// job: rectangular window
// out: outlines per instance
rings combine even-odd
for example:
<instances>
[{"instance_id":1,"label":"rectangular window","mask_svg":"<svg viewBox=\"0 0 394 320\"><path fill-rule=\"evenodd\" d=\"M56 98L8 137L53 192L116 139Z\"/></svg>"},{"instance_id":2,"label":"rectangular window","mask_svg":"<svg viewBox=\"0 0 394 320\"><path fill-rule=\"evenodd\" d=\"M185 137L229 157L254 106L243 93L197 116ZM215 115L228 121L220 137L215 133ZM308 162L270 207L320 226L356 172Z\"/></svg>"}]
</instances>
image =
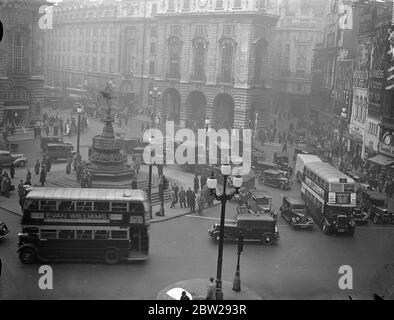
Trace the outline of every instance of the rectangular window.
<instances>
[{"instance_id":1,"label":"rectangular window","mask_svg":"<svg viewBox=\"0 0 394 320\"><path fill-rule=\"evenodd\" d=\"M110 203L108 202L95 202L94 205L94 211L102 211L106 212L110 211Z\"/></svg>"},{"instance_id":2,"label":"rectangular window","mask_svg":"<svg viewBox=\"0 0 394 320\"><path fill-rule=\"evenodd\" d=\"M223 9L223 0L216 0L215 7L215 9Z\"/></svg>"},{"instance_id":3,"label":"rectangular window","mask_svg":"<svg viewBox=\"0 0 394 320\"><path fill-rule=\"evenodd\" d=\"M170 30L170 34L171 36L180 37L180 25L171 25Z\"/></svg>"},{"instance_id":4,"label":"rectangular window","mask_svg":"<svg viewBox=\"0 0 394 320\"><path fill-rule=\"evenodd\" d=\"M75 231L73 230L59 230L59 234L58 237L59 239L70 240L75 239Z\"/></svg>"},{"instance_id":5,"label":"rectangular window","mask_svg":"<svg viewBox=\"0 0 394 320\"><path fill-rule=\"evenodd\" d=\"M115 54L116 52L116 43L115 41L111 41L110 44L110 54Z\"/></svg>"},{"instance_id":6,"label":"rectangular window","mask_svg":"<svg viewBox=\"0 0 394 320\"><path fill-rule=\"evenodd\" d=\"M155 74L155 63L154 61L150 61L149 66L149 74L150 76L154 76Z\"/></svg>"},{"instance_id":7,"label":"rectangular window","mask_svg":"<svg viewBox=\"0 0 394 320\"><path fill-rule=\"evenodd\" d=\"M97 240L105 240L109 239L109 230L97 230L95 231L94 232L94 239Z\"/></svg>"},{"instance_id":8,"label":"rectangular window","mask_svg":"<svg viewBox=\"0 0 394 320\"><path fill-rule=\"evenodd\" d=\"M76 203L76 211L92 211L93 207L93 203L90 201L85 202L83 201L79 201L77 202Z\"/></svg>"},{"instance_id":9,"label":"rectangular window","mask_svg":"<svg viewBox=\"0 0 394 320\"><path fill-rule=\"evenodd\" d=\"M75 209L75 205L73 201L63 200L61 201L59 201L59 206L58 210L61 211L74 211Z\"/></svg>"},{"instance_id":10,"label":"rectangular window","mask_svg":"<svg viewBox=\"0 0 394 320\"><path fill-rule=\"evenodd\" d=\"M56 200L41 200L40 206L40 210L46 211L51 210L56 210L56 204L57 204Z\"/></svg>"},{"instance_id":11,"label":"rectangular window","mask_svg":"<svg viewBox=\"0 0 394 320\"><path fill-rule=\"evenodd\" d=\"M105 72L106 72L106 64L105 57L102 57L100 61L100 71Z\"/></svg>"},{"instance_id":12,"label":"rectangular window","mask_svg":"<svg viewBox=\"0 0 394 320\"><path fill-rule=\"evenodd\" d=\"M113 202L112 205L112 212L127 212L128 208L127 203L125 202Z\"/></svg>"},{"instance_id":13,"label":"rectangular window","mask_svg":"<svg viewBox=\"0 0 394 320\"><path fill-rule=\"evenodd\" d=\"M151 29L151 37L157 37L157 27L156 26L152 26Z\"/></svg>"},{"instance_id":14,"label":"rectangular window","mask_svg":"<svg viewBox=\"0 0 394 320\"><path fill-rule=\"evenodd\" d=\"M183 9L186 10L190 10L190 0L183 0Z\"/></svg>"},{"instance_id":15,"label":"rectangular window","mask_svg":"<svg viewBox=\"0 0 394 320\"><path fill-rule=\"evenodd\" d=\"M57 237L57 230L43 229L41 230L40 231L40 239L56 239Z\"/></svg>"},{"instance_id":16,"label":"rectangular window","mask_svg":"<svg viewBox=\"0 0 394 320\"><path fill-rule=\"evenodd\" d=\"M233 24L225 24L223 28L223 32L224 36L228 36L231 37L235 36L235 25Z\"/></svg>"},{"instance_id":17,"label":"rectangular window","mask_svg":"<svg viewBox=\"0 0 394 320\"><path fill-rule=\"evenodd\" d=\"M153 41L150 45L150 53L151 55L155 55L156 53L156 45Z\"/></svg>"},{"instance_id":18,"label":"rectangular window","mask_svg":"<svg viewBox=\"0 0 394 320\"><path fill-rule=\"evenodd\" d=\"M109 72L111 73L115 73L115 63L114 59L110 59L109 66Z\"/></svg>"},{"instance_id":19,"label":"rectangular window","mask_svg":"<svg viewBox=\"0 0 394 320\"><path fill-rule=\"evenodd\" d=\"M95 56L92 60L92 71L97 71L97 59Z\"/></svg>"},{"instance_id":20,"label":"rectangular window","mask_svg":"<svg viewBox=\"0 0 394 320\"><path fill-rule=\"evenodd\" d=\"M14 33L13 36L13 56L12 65L13 71L17 72L21 72L23 69L23 38L21 34L19 33Z\"/></svg>"},{"instance_id":21,"label":"rectangular window","mask_svg":"<svg viewBox=\"0 0 394 320\"><path fill-rule=\"evenodd\" d=\"M101 44L101 53L106 53L106 41L102 41Z\"/></svg>"},{"instance_id":22,"label":"rectangular window","mask_svg":"<svg viewBox=\"0 0 394 320\"><path fill-rule=\"evenodd\" d=\"M93 44L92 52L96 53L97 51L97 41L94 41Z\"/></svg>"},{"instance_id":23,"label":"rectangular window","mask_svg":"<svg viewBox=\"0 0 394 320\"><path fill-rule=\"evenodd\" d=\"M175 9L175 0L169 0L168 3L168 11L174 11Z\"/></svg>"},{"instance_id":24,"label":"rectangular window","mask_svg":"<svg viewBox=\"0 0 394 320\"><path fill-rule=\"evenodd\" d=\"M79 240L91 240L92 238L92 231L90 230L77 230L76 233L76 239Z\"/></svg>"},{"instance_id":25,"label":"rectangular window","mask_svg":"<svg viewBox=\"0 0 394 320\"><path fill-rule=\"evenodd\" d=\"M236 9L242 8L242 0L234 0L234 8L238 8Z\"/></svg>"},{"instance_id":26,"label":"rectangular window","mask_svg":"<svg viewBox=\"0 0 394 320\"><path fill-rule=\"evenodd\" d=\"M128 238L128 234L127 231L113 230L115 231L111 231L111 238L114 239L126 239Z\"/></svg>"}]
</instances>

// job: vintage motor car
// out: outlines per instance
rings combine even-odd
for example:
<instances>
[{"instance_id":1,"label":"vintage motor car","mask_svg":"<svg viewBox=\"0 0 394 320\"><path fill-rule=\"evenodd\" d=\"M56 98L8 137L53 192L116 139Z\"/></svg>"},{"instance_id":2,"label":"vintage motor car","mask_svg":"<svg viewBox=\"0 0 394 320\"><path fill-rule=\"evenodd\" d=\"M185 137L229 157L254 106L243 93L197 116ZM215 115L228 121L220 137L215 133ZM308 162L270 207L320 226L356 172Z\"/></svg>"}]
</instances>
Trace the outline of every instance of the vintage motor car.
<instances>
[{"instance_id":1,"label":"vintage motor car","mask_svg":"<svg viewBox=\"0 0 394 320\"><path fill-rule=\"evenodd\" d=\"M360 189L361 201L360 206L362 211L367 212L369 219L373 221L373 223L377 224L384 223L390 223L394 224L394 214L388 210L387 200L386 196L376 191L368 190L364 189Z\"/></svg>"},{"instance_id":2,"label":"vintage motor car","mask_svg":"<svg viewBox=\"0 0 394 320\"><path fill-rule=\"evenodd\" d=\"M266 161L266 157L264 152L262 151L257 150L253 150L252 153L252 161L251 165L252 169L255 169L257 164L260 160L262 162Z\"/></svg>"},{"instance_id":3,"label":"vintage motor car","mask_svg":"<svg viewBox=\"0 0 394 320\"><path fill-rule=\"evenodd\" d=\"M51 143L55 144L59 144L64 142L62 137L54 136L49 136L47 137L42 137L40 143L41 150L45 152L47 149L47 145Z\"/></svg>"},{"instance_id":4,"label":"vintage motor car","mask_svg":"<svg viewBox=\"0 0 394 320\"><path fill-rule=\"evenodd\" d=\"M3 166L7 167L11 165L12 162L16 167L24 167L28 161L27 157L23 154L13 154L9 151L5 150L0 150L0 164Z\"/></svg>"},{"instance_id":5,"label":"vintage motor car","mask_svg":"<svg viewBox=\"0 0 394 320\"><path fill-rule=\"evenodd\" d=\"M51 143L47 145L47 147L45 155L49 158L51 162L55 162L59 159L63 159L67 160L70 156L71 159L75 154L75 151L73 151L73 146L67 143L61 143L59 144Z\"/></svg>"},{"instance_id":6,"label":"vintage motor car","mask_svg":"<svg viewBox=\"0 0 394 320\"><path fill-rule=\"evenodd\" d=\"M299 228L312 230L314 226L314 223L311 217L306 214L305 203L300 199L293 198L286 196L283 198L282 205L279 210L282 217L285 221L289 223L291 227L295 228Z\"/></svg>"},{"instance_id":7,"label":"vintage motor car","mask_svg":"<svg viewBox=\"0 0 394 320\"><path fill-rule=\"evenodd\" d=\"M7 226L4 222L0 221L0 240L3 239L8 236L9 232L9 230Z\"/></svg>"},{"instance_id":8,"label":"vintage motor car","mask_svg":"<svg viewBox=\"0 0 394 320\"><path fill-rule=\"evenodd\" d=\"M262 173L262 174L259 180L259 182L266 185L271 186L285 190L287 190L291 189L291 180L285 177L284 176L283 172L275 170L267 170Z\"/></svg>"},{"instance_id":9,"label":"vintage motor car","mask_svg":"<svg viewBox=\"0 0 394 320\"><path fill-rule=\"evenodd\" d=\"M272 244L279 239L279 234L277 226L277 221L271 215L265 214L260 215L252 214L241 214L236 217L236 220L231 223L226 223L224 226L224 240L236 241L238 238L241 232L245 241L260 241L264 244ZM220 230L220 224L214 224L208 231L209 236L215 240L219 240Z\"/></svg>"},{"instance_id":10,"label":"vintage motor car","mask_svg":"<svg viewBox=\"0 0 394 320\"><path fill-rule=\"evenodd\" d=\"M249 200L249 204L250 206L253 202L262 210L260 211L268 213L272 212L272 198L270 194L268 192L255 190L256 191L251 192L250 195Z\"/></svg>"}]
</instances>

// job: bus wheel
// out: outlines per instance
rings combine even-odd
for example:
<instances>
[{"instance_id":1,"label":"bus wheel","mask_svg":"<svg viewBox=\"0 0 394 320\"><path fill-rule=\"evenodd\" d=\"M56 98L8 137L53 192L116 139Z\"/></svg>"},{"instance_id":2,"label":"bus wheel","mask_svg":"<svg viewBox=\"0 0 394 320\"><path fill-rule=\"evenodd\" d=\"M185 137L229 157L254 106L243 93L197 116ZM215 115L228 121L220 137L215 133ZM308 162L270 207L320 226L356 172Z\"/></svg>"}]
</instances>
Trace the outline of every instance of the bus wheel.
<instances>
[{"instance_id":1,"label":"bus wheel","mask_svg":"<svg viewBox=\"0 0 394 320\"><path fill-rule=\"evenodd\" d=\"M37 255L35 250L31 248L22 248L19 252L19 258L22 263L27 264L32 264L36 261Z\"/></svg>"},{"instance_id":2,"label":"bus wheel","mask_svg":"<svg viewBox=\"0 0 394 320\"><path fill-rule=\"evenodd\" d=\"M374 224L379 224L380 220L379 222L379 216L378 218L375 214L373 218L374 219L372 219Z\"/></svg>"},{"instance_id":3,"label":"bus wheel","mask_svg":"<svg viewBox=\"0 0 394 320\"><path fill-rule=\"evenodd\" d=\"M118 251L114 249L109 249L105 251L104 259L105 263L110 264L110 265L117 264L120 260L120 256Z\"/></svg>"}]
</instances>

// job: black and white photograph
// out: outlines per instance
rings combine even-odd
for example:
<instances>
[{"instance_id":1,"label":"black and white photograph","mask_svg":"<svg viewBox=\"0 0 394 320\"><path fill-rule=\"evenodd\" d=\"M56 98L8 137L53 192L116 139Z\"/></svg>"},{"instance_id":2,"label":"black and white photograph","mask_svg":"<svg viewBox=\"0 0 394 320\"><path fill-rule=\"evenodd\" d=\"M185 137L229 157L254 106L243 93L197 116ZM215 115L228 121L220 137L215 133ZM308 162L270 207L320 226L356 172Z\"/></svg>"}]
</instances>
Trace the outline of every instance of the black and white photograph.
<instances>
[{"instance_id":1,"label":"black and white photograph","mask_svg":"<svg viewBox=\"0 0 394 320\"><path fill-rule=\"evenodd\" d=\"M320 300L394 300L394 0L0 0L0 300L134 300L151 301L142 313L167 319L191 315L228 315L246 317L250 312L247 301ZM177 300L197 301L193 310L181 301L169 308Z\"/></svg>"}]
</instances>

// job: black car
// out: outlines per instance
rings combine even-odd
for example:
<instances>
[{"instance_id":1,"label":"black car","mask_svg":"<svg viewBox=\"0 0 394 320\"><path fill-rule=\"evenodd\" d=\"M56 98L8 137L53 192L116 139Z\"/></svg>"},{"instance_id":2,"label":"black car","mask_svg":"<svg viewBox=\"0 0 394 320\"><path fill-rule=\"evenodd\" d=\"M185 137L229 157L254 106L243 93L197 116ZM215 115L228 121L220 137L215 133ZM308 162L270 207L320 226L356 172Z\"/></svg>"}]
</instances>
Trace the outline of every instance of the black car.
<instances>
[{"instance_id":1,"label":"black car","mask_svg":"<svg viewBox=\"0 0 394 320\"><path fill-rule=\"evenodd\" d=\"M275 152L274 155L274 163L278 164L281 168L284 167L288 167L289 163L289 155L286 153L279 153Z\"/></svg>"},{"instance_id":2,"label":"black car","mask_svg":"<svg viewBox=\"0 0 394 320\"><path fill-rule=\"evenodd\" d=\"M294 228L298 228L313 229L314 225L312 218L306 215L305 203L300 199L293 198L285 196L283 199L282 205L279 210L281 215L283 219L287 222Z\"/></svg>"},{"instance_id":3,"label":"black car","mask_svg":"<svg viewBox=\"0 0 394 320\"><path fill-rule=\"evenodd\" d=\"M361 200L360 204L361 210L367 213L370 220L372 220L374 224L386 223L390 223L394 224L394 214L388 210L387 200L386 196L376 191L369 190L365 189L360 189L359 191L361 196Z\"/></svg>"},{"instance_id":4,"label":"black car","mask_svg":"<svg viewBox=\"0 0 394 320\"><path fill-rule=\"evenodd\" d=\"M262 173L262 174L259 180L259 182L263 183L263 184L279 188L284 190L288 190L291 189L291 180L285 177L284 176L283 172L275 170L267 170Z\"/></svg>"},{"instance_id":5,"label":"black car","mask_svg":"<svg viewBox=\"0 0 394 320\"><path fill-rule=\"evenodd\" d=\"M7 226L4 222L0 221L0 240L8 236L9 232L9 230Z\"/></svg>"},{"instance_id":6,"label":"black car","mask_svg":"<svg viewBox=\"0 0 394 320\"><path fill-rule=\"evenodd\" d=\"M54 136L50 136L46 137L42 137L40 142L40 146L42 150L42 151L46 152L48 143L49 144L60 144L64 143L63 139L62 137Z\"/></svg>"}]
</instances>

